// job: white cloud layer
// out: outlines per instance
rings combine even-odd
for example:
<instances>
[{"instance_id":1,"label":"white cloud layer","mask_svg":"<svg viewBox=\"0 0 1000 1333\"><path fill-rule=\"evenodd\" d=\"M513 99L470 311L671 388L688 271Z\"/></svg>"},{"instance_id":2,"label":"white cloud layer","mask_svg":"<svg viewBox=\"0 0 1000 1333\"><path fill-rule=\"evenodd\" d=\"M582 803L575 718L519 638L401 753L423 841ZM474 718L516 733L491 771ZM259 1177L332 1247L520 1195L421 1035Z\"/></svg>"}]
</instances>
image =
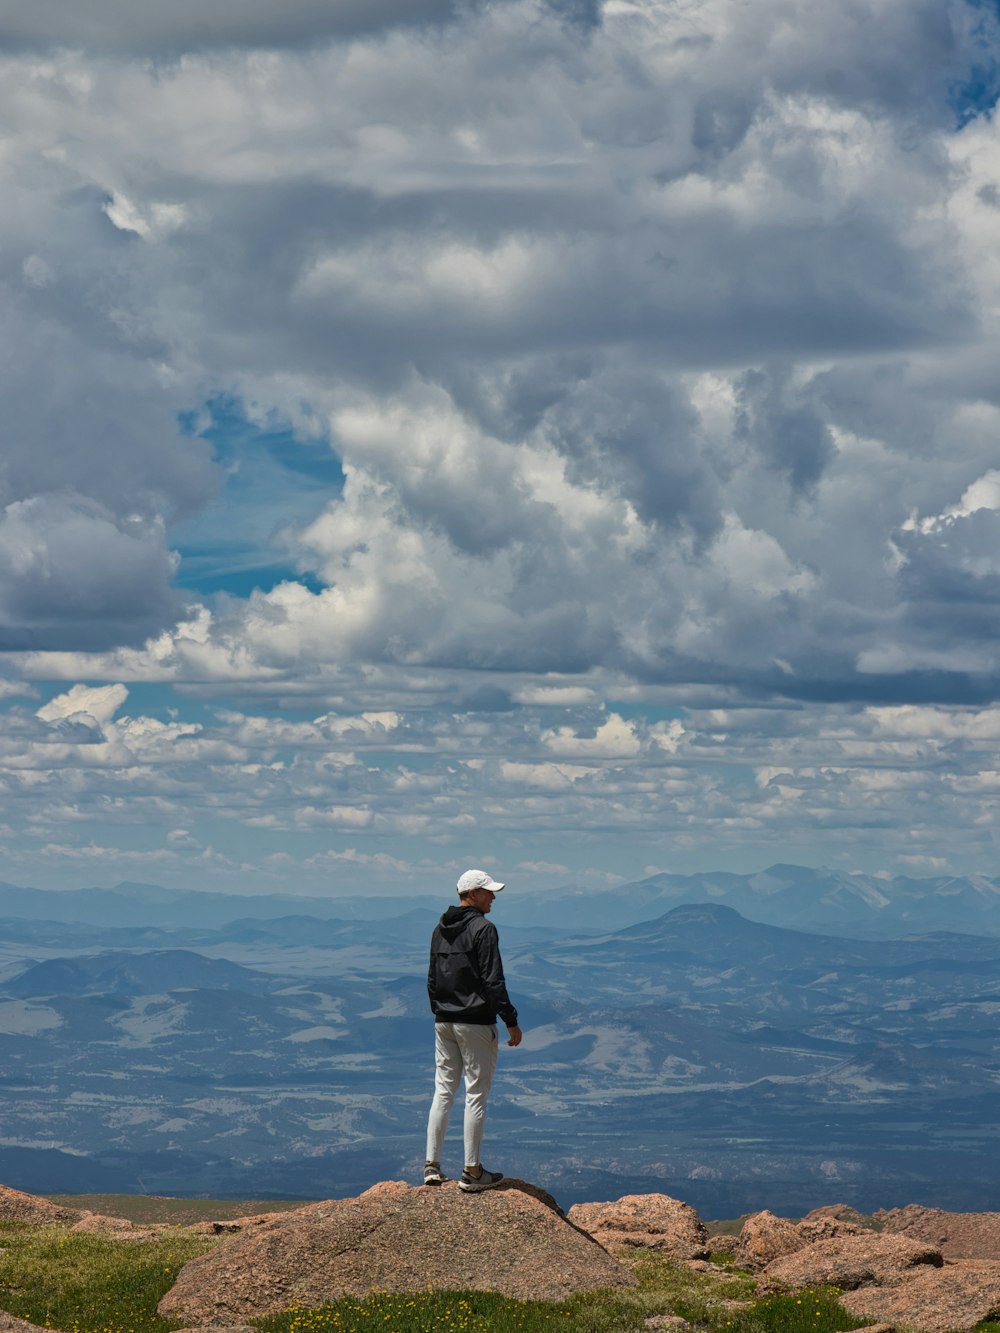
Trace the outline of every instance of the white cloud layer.
<instances>
[{"instance_id":1,"label":"white cloud layer","mask_svg":"<svg viewBox=\"0 0 1000 1333\"><path fill-rule=\"evenodd\" d=\"M118 809L113 772L128 773L136 807L195 841L167 844L166 858L224 854L176 793L198 791L192 809L259 830L398 838L390 848L333 848L361 873L421 864L418 844L462 836L463 822L554 843L510 849L525 865L567 863L555 840L569 828L643 830L643 864L663 860L653 830L695 855L724 843L830 845L882 801L885 827L902 830L915 777L906 746L953 768L971 812L997 764L974 751L935 749L941 724L1000 698L998 392L1000 145L993 108L1000 30L990 9L960 0L857 0L820 9L804 0L683 4L397 1L147 6L88 0L65 11L37 1L1 14L0 333L8 353L0 396L0 637L16 773L45 772L45 791L86 774L87 793L61 791L52 810ZM208 445L207 421L234 419L285 432L302 454L339 461L344 485L302 487L300 509L260 528L259 458L241 436ZM195 588L182 524L196 515L224 541L258 532L259 561L284 575L213 597ZM121 685L172 687L178 716L119 717ZM87 686L23 713L16 692L50 680ZM791 764L788 778L743 705L763 705ZM929 727L920 741L880 733L892 709ZM935 857L908 834L886 834L887 857ZM300 745L331 756L306 776L281 754ZM496 790L469 763L484 745L502 768ZM66 845L52 818L30 811L51 849ZM945 808L944 770L927 798Z\"/></svg>"}]
</instances>

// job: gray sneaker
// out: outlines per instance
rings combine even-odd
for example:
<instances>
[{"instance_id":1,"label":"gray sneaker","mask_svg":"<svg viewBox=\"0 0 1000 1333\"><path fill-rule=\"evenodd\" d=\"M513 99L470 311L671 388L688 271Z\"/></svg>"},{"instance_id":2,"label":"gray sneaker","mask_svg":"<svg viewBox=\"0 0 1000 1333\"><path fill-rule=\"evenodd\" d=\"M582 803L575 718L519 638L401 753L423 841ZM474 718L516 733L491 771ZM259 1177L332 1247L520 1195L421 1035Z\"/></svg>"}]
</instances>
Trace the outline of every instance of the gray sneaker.
<instances>
[{"instance_id":1,"label":"gray sneaker","mask_svg":"<svg viewBox=\"0 0 1000 1333\"><path fill-rule=\"evenodd\" d=\"M481 1167L480 1174L476 1177L467 1170L463 1170L459 1183L459 1189L468 1192L477 1192L490 1189L498 1185L503 1179L503 1173L497 1172L491 1172Z\"/></svg>"},{"instance_id":2,"label":"gray sneaker","mask_svg":"<svg viewBox=\"0 0 1000 1333\"><path fill-rule=\"evenodd\" d=\"M434 1162L426 1162L424 1169L424 1185L440 1185L445 1179L439 1164Z\"/></svg>"}]
</instances>

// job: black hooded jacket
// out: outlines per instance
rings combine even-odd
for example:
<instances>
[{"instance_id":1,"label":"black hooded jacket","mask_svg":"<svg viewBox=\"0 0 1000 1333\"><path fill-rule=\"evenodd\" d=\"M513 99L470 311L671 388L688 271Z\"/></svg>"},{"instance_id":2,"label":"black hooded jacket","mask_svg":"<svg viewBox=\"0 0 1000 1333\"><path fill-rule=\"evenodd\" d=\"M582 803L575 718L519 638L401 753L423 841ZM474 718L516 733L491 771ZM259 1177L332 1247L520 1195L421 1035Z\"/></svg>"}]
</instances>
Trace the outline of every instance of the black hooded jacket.
<instances>
[{"instance_id":1,"label":"black hooded jacket","mask_svg":"<svg viewBox=\"0 0 1000 1333\"><path fill-rule=\"evenodd\" d=\"M444 913L432 936L428 980L428 994L435 1021L477 1024L494 1024L498 1014L508 1028L517 1025L517 1013L508 996L499 949L497 930L479 909L471 906L452 906Z\"/></svg>"}]
</instances>

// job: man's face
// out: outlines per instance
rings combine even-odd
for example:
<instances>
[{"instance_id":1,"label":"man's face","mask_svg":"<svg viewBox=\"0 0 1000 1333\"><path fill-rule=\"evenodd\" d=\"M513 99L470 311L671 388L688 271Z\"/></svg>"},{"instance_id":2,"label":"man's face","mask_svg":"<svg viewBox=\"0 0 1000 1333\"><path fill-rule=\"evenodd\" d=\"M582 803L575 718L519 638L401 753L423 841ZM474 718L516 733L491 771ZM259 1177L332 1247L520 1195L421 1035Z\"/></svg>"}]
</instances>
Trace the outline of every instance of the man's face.
<instances>
[{"instance_id":1,"label":"man's face","mask_svg":"<svg viewBox=\"0 0 1000 1333\"><path fill-rule=\"evenodd\" d=\"M477 888L467 895L467 901L473 906L485 914L490 912L495 896L493 891L483 888Z\"/></svg>"}]
</instances>

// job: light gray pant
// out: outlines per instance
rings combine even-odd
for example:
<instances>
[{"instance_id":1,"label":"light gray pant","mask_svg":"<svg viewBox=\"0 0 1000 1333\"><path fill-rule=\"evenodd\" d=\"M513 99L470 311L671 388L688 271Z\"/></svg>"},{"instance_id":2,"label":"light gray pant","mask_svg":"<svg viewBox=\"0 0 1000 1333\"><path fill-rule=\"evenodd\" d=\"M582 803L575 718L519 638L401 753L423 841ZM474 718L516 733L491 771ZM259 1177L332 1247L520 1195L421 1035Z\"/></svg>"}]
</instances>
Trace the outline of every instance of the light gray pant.
<instances>
[{"instance_id":1,"label":"light gray pant","mask_svg":"<svg viewBox=\"0 0 1000 1333\"><path fill-rule=\"evenodd\" d=\"M454 1099L464 1072L466 1091L464 1122L465 1166L479 1166L488 1096L497 1060L498 1043L496 1027L491 1025L435 1022L435 1093L428 1121L426 1161L438 1163Z\"/></svg>"}]
</instances>

